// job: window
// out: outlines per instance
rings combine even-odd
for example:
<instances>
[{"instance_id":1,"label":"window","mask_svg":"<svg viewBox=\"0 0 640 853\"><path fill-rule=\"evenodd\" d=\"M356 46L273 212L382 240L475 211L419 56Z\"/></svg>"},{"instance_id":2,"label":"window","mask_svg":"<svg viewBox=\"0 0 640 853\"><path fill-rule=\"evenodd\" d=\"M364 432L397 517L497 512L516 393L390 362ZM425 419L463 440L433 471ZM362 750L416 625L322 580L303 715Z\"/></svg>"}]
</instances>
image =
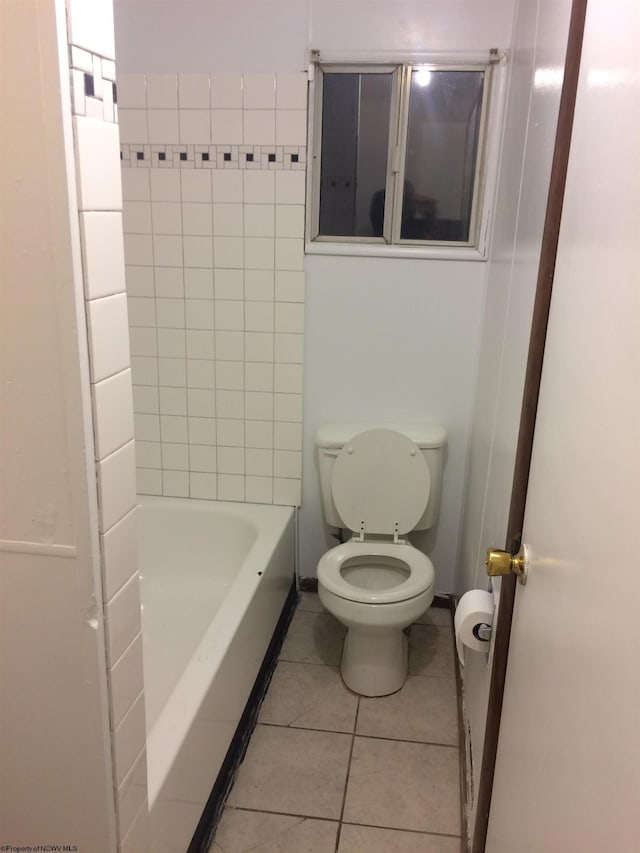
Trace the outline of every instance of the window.
<instances>
[{"instance_id":1,"label":"window","mask_svg":"<svg viewBox=\"0 0 640 853\"><path fill-rule=\"evenodd\" d=\"M312 241L372 243L414 246L477 247L482 193L483 144L489 89L490 62L479 65L317 65L316 75L311 217L309 235Z\"/></svg>"}]
</instances>

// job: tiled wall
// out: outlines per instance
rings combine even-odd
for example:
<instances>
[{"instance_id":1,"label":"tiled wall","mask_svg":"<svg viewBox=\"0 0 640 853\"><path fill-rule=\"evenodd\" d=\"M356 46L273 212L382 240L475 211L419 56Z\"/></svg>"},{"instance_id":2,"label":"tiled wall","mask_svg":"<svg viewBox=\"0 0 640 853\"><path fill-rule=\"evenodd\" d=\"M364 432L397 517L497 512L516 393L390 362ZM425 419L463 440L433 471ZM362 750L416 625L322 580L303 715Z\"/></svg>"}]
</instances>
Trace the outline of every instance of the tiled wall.
<instances>
[{"instance_id":1,"label":"tiled wall","mask_svg":"<svg viewBox=\"0 0 640 853\"><path fill-rule=\"evenodd\" d=\"M123 75L118 78L126 269L132 364L139 493L296 505L300 501L304 274L303 269L306 138L306 74Z\"/></svg>"},{"instance_id":2,"label":"tiled wall","mask_svg":"<svg viewBox=\"0 0 640 853\"><path fill-rule=\"evenodd\" d=\"M69 64L74 121L74 135L78 190L78 205L89 350L97 475L103 590L105 613L115 792L120 853L148 853L146 745L140 608L135 519L136 498L133 409L122 228L122 203L115 81L112 4L106 0L90 4L69 0Z\"/></svg>"}]
</instances>

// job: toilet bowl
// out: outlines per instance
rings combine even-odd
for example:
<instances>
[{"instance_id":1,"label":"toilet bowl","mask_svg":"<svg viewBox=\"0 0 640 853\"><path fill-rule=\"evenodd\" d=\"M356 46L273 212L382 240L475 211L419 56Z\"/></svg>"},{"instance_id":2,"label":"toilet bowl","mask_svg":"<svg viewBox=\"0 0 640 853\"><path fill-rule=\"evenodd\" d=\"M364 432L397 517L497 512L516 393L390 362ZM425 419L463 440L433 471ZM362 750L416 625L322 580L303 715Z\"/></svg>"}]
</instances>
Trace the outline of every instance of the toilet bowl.
<instances>
[{"instance_id":1,"label":"toilet bowl","mask_svg":"<svg viewBox=\"0 0 640 853\"><path fill-rule=\"evenodd\" d=\"M409 544L352 541L333 548L322 557L318 566L318 593L323 604L347 629L341 664L341 675L346 685L356 693L367 696L381 696L396 692L405 683L408 667L408 648L407 637L403 630L425 613L434 598L434 569L428 557Z\"/></svg>"},{"instance_id":2,"label":"toilet bowl","mask_svg":"<svg viewBox=\"0 0 640 853\"><path fill-rule=\"evenodd\" d=\"M352 540L330 549L320 560L317 568L319 598L330 613L347 627L341 664L341 674L346 685L355 692L367 696L382 696L398 691L406 679L408 668L408 642L404 630L427 610L434 598L434 567L427 556L400 537L411 529L425 529L433 523L433 511L429 517L427 510L431 488L430 470L424 452L406 434L390 428L375 428L351 435L338 447L325 441L321 461L321 476L326 517L353 532ZM444 440L443 430L429 433L433 441L425 444L438 461Z\"/></svg>"}]
</instances>

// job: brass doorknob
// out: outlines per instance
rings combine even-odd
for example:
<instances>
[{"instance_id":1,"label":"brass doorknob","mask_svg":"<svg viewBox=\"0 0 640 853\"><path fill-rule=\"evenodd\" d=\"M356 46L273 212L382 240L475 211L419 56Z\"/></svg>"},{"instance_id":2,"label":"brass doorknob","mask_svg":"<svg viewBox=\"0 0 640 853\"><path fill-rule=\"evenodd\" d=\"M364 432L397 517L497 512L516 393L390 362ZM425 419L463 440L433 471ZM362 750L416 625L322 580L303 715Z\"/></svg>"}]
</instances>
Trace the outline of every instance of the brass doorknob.
<instances>
[{"instance_id":1,"label":"brass doorknob","mask_svg":"<svg viewBox=\"0 0 640 853\"><path fill-rule=\"evenodd\" d=\"M513 555L507 551L489 548L484 562L487 568L487 574L492 577L501 576L513 573L517 575L520 583L525 585L527 572L527 559L526 546L523 545L517 555Z\"/></svg>"}]
</instances>

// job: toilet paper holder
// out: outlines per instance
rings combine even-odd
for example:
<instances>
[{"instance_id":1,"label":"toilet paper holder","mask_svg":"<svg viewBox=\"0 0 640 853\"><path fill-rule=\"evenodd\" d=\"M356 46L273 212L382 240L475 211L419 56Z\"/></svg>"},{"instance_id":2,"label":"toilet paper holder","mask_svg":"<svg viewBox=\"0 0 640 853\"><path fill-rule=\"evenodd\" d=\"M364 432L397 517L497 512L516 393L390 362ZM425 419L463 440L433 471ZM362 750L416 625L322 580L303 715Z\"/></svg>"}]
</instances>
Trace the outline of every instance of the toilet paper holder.
<instances>
[{"instance_id":1,"label":"toilet paper holder","mask_svg":"<svg viewBox=\"0 0 640 853\"><path fill-rule=\"evenodd\" d=\"M491 640L492 632L492 626L486 623L481 623L473 627L472 633L478 640L488 642Z\"/></svg>"}]
</instances>

